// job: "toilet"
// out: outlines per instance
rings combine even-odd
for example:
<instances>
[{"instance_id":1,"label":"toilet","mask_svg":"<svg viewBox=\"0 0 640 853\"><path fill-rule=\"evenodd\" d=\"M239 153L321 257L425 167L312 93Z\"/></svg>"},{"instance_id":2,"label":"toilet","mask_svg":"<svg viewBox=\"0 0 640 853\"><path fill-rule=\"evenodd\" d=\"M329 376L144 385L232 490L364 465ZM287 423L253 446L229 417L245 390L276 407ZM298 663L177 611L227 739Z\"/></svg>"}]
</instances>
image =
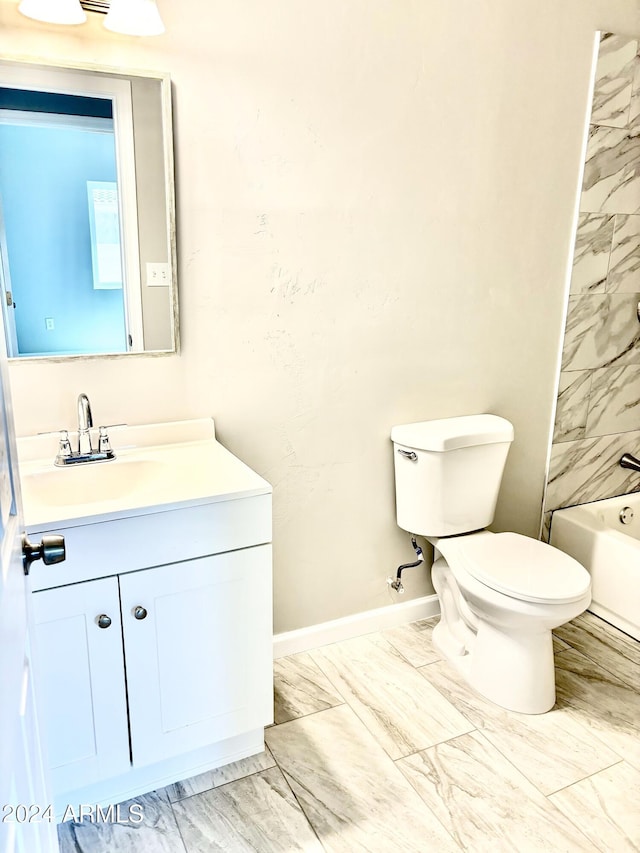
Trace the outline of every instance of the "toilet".
<instances>
[{"instance_id":1,"label":"toilet","mask_svg":"<svg viewBox=\"0 0 640 853\"><path fill-rule=\"evenodd\" d=\"M505 709L528 714L541 714L551 709L556 701L552 630L581 614L591 602L589 574L584 567L568 555L547 544L516 533L493 533L485 529L493 520L503 471L514 432L511 422L489 413L394 426L391 433L394 448L397 524L409 533L425 537L434 547L432 581L440 601L441 617L433 632L433 643L476 692Z\"/></svg>"}]
</instances>

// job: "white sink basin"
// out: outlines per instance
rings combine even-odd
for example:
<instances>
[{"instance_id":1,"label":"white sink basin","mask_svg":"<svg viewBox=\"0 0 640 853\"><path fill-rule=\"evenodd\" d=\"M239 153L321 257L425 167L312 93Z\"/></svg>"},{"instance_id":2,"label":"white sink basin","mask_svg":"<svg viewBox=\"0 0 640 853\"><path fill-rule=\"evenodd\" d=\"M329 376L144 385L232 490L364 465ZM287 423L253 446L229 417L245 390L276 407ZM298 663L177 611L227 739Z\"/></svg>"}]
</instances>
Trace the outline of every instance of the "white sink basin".
<instances>
[{"instance_id":1,"label":"white sink basin","mask_svg":"<svg viewBox=\"0 0 640 853\"><path fill-rule=\"evenodd\" d=\"M38 502L60 507L102 503L123 499L149 487L153 479L159 483L166 474L166 466L159 460L125 459L117 459L109 462L81 464L58 468L52 466L48 469L25 474L22 478L23 500L26 506Z\"/></svg>"},{"instance_id":2,"label":"white sink basin","mask_svg":"<svg viewBox=\"0 0 640 853\"><path fill-rule=\"evenodd\" d=\"M82 463L56 468L53 463L57 448L57 437L37 436L18 439L18 447L25 525L33 532L149 513L248 496L272 493L269 484L215 440L215 428L211 418L187 421L110 429L111 443L116 454L115 460L97 463Z\"/></svg>"}]
</instances>

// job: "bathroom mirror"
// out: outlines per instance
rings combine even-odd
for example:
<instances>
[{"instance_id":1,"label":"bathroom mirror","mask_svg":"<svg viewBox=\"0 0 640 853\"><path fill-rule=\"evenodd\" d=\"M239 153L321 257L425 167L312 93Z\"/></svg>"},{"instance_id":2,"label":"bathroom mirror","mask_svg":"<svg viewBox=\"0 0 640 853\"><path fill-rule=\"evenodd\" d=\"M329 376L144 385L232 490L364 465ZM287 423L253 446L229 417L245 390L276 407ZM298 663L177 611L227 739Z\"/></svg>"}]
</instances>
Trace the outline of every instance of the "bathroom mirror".
<instances>
[{"instance_id":1,"label":"bathroom mirror","mask_svg":"<svg viewBox=\"0 0 640 853\"><path fill-rule=\"evenodd\" d=\"M176 351L178 342L171 90L169 75L98 67L49 65L45 63L0 60L0 296L10 358L51 358Z\"/></svg>"}]
</instances>

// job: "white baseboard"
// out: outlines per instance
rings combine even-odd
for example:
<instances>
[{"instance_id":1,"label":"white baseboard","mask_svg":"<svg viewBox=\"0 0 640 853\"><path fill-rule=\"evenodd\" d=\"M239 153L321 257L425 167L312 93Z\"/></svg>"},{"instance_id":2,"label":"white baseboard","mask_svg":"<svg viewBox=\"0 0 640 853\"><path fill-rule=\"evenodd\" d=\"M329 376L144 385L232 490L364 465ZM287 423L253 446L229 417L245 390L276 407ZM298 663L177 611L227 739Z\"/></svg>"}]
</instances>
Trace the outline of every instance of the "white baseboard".
<instances>
[{"instance_id":1,"label":"white baseboard","mask_svg":"<svg viewBox=\"0 0 640 853\"><path fill-rule=\"evenodd\" d=\"M275 659L305 651L335 642L394 627L439 615L440 609L437 595L433 594L397 604L375 609L300 629L273 635L273 655Z\"/></svg>"}]
</instances>

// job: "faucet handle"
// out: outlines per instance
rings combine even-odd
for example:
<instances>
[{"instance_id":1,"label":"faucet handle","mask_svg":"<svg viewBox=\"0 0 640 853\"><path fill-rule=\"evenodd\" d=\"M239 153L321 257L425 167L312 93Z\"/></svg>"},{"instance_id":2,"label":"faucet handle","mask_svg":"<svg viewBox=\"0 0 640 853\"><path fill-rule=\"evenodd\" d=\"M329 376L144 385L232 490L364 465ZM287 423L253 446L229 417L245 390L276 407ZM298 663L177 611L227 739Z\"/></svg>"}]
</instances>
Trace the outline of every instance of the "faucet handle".
<instances>
[{"instance_id":1,"label":"faucet handle","mask_svg":"<svg viewBox=\"0 0 640 853\"><path fill-rule=\"evenodd\" d=\"M67 429L59 431L59 443L58 452L53 463L59 466L66 464L66 461L71 459L72 455L72 451Z\"/></svg>"},{"instance_id":2,"label":"faucet handle","mask_svg":"<svg viewBox=\"0 0 640 853\"><path fill-rule=\"evenodd\" d=\"M69 437L68 431L65 429L60 431L59 435L60 435L58 456L67 457L71 456L72 452Z\"/></svg>"},{"instance_id":3,"label":"faucet handle","mask_svg":"<svg viewBox=\"0 0 640 853\"><path fill-rule=\"evenodd\" d=\"M110 440L108 435L106 426L99 426L98 451L101 452L107 453L111 451Z\"/></svg>"},{"instance_id":4,"label":"faucet handle","mask_svg":"<svg viewBox=\"0 0 640 853\"><path fill-rule=\"evenodd\" d=\"M111 443L107 434L107 430L112 428L110 427L126 426L126 424L104 424L104 426L98 427L98 453L109 453L115 455L111 447Z\"/></svg>"}]
</instances>

